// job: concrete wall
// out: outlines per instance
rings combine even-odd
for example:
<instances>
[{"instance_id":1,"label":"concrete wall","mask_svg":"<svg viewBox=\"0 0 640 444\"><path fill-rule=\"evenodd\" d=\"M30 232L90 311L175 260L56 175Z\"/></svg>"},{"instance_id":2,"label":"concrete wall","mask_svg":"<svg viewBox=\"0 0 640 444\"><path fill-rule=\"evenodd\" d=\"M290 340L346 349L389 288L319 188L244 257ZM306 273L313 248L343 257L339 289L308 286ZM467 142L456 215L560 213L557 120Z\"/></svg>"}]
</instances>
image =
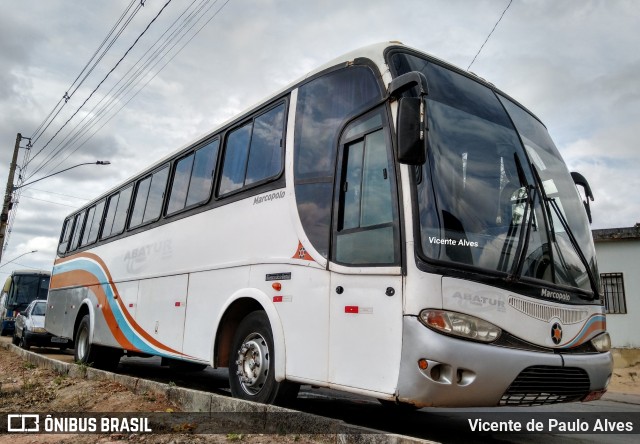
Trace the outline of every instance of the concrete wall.
<instances>
[{"instance_id":1,"label":"concrete wall","mask_svg":"<svg viewBox=\"0 0 640 444\"><path fill-rule=\"evenodd\" d=\"M625 295L627 310L627 314L607 314L607 328L611 336L613 348L640 348L640 239L620 239L618 240L601 240L595 243L598 265L600 273L623 273Z\"/></svg>"}]
</instances>

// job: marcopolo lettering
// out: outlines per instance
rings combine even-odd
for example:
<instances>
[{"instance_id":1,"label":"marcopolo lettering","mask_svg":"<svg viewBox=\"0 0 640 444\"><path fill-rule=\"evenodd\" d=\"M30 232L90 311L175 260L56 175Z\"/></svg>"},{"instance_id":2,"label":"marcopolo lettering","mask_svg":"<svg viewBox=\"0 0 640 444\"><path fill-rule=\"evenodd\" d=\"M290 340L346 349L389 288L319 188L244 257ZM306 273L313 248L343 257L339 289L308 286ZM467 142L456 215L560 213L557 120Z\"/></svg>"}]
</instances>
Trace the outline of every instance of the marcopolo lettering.
<instances>
[{"instance_id":1,"label":"marcopolo lettering","mask_svg":"<svg viewBox=\"0 0 640 444\"><path fill-rule=\"evenodd\" d=\"M253 205L260 204L266 202L272 201L277 199L281 199L285 197L285 192L284 190L282 191L275 192L262 196L257 196L254 198Z\"/></svg>"},{"instance_id":2,"label":"marcopolo lettering","mask_svg":"<svg viewBox=\"0 0 640 444\"><path fill-rule=\"evenodd\" d=\"M546 298L550 298L565 301L569 301L571 298L569 294L560 292L552 291L550 291L546 289L542 289L541 292L541 296Z\"/></svg>"}]
</instances>

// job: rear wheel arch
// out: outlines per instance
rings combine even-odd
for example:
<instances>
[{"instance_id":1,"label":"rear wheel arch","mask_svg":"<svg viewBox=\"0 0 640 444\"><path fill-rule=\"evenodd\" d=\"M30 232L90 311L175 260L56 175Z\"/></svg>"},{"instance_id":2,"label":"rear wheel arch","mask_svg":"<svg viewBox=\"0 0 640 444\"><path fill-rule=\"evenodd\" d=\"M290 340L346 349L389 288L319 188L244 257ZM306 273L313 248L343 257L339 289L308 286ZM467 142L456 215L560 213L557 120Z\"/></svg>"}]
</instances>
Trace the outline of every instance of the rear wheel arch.
<instances>
[{"instance_id":1,"label":"rear wheel arch","mask_svg":"<svg viewBox=\"0 0 640 444\"><path fill-rule=\"evenodd\" d=\"M269 319L274 345L276 360L275 359L274 375L277 382L285 379L285 357L286 351L283 327L279 315L270 299L262 292L252 289L248 289L231 298L221 313L218 323L214 340L213 361L214 367L229 367L229 354L235 333L240 322L253 311L264 311Z\"/></svg>"}]
</instances>

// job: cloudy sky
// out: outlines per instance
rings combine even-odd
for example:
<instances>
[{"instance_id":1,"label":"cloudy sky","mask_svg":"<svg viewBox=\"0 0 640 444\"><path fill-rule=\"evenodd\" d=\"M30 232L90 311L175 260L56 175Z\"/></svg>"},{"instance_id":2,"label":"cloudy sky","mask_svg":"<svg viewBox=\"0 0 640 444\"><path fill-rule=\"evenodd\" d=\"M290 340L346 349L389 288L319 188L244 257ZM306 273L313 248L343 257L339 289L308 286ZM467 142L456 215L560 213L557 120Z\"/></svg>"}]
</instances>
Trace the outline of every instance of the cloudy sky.
<instances>
[{"instance_id":1,"label":"cloudy sky","mask_svg":"<svg viewBox=\"0 0 640 444\"><path fill-rule=\"evenodd\" d=\"M15 267L51 268L61 224L67 214L159 158L167 154L333 57L371 43L396 39L466 69L510 0L315 0L172 0L113 72L107 76L168 0L147 0L106 54L76 90L76 79L132 0L97 0L89 2L66 0L29 1L0 0L0 186L4 189L17 132L28 138L37 135L30 152L32 159L24 175L29 181L85 161L110 160L111 166L83 166L24 188L2 264L31 250L38 250L0 268L0 280ZM640 187L638 135L640 128L640 4L634 0L514 0L470 70L495 84L535 112L545 123L572 171L580 171L588 178L594 191L593 228L625 227L640 222ZM44 133L38 129L66 92L71 96ZM181 36L179 43L160 46L171 36Z\"/></svg>"}]
</instances>

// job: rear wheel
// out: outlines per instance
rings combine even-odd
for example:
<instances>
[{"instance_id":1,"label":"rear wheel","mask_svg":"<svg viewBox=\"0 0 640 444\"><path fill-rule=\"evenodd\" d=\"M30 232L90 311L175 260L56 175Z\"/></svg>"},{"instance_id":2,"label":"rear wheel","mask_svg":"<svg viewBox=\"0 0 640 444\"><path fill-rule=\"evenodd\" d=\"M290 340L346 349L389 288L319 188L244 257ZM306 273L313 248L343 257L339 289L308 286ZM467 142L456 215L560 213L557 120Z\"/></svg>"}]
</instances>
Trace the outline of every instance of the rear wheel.
<instances>
[{"instance_id":1,"label":"rear wheel","mask_svg":"<svg viewBox=\"0 0 640 444\"><path fill-rule=\"evenodd\" d=\"M229 377L231 392L234 397L261 403L283 405L295 399L299 389L299 385L287 381L277 382L274 377L274 352L273 338L269 320L265 312L261 311L255 311L246 316L240 323L233 340L229 361Z\"/></svg>"},{"instance_id":2,"label":"rear wheel","mask_svg":"<svg viewBox=\"0 0 640 444\"><path fill-rule=\"evenodd\" d=\"M18 345L20 341L14 330L14 334L12 336L12 344L14 345Z\"/></svg>"},{"instance_id":3,"label":"rear wheel","mask_svg":"<svg viewBox=\"0 0 640 444\"><path fill-rule=\"evenodd\" d=\"M75 337L75 345L74 358L77 364L91 365L97 368L107 370L114 370L118 365L122 352L116 349L96 345L91 343L90 338L90 315L85 315L80 322Z\"/></svg>"}]
</instances>

